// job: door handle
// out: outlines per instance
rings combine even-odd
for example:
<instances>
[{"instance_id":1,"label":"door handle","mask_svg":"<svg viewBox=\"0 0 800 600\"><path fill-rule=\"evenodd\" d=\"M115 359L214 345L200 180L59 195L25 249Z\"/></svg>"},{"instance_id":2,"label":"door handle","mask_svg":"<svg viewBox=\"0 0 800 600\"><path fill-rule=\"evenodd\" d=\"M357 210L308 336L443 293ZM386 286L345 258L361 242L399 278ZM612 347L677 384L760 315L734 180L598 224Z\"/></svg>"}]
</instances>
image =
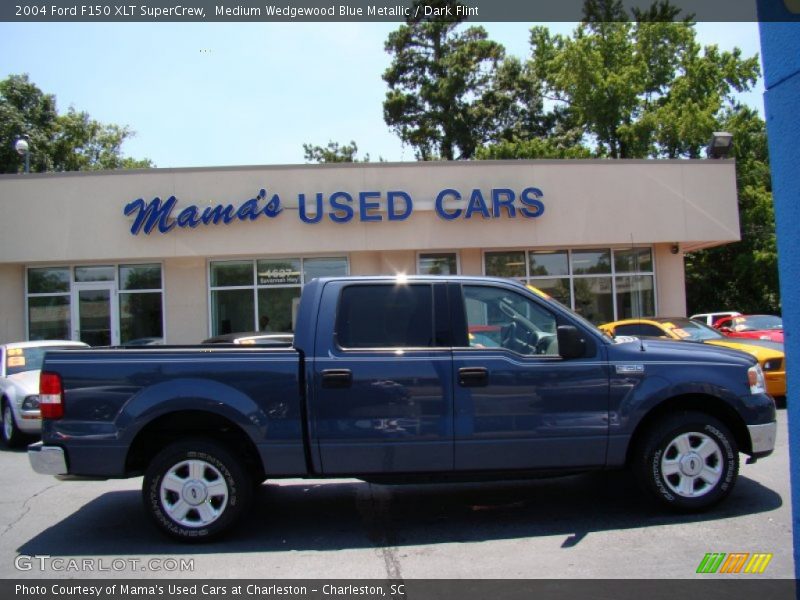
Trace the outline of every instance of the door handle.
<instances>
[{"instance_id":1,"label":"door handle","mask_svg":"<svg viewBox=\"0 0 800 600\"><path fill-rule=\"evenodd\" d=\"M488 385L489 374L487 369L484 367L466 367L458 369L458 383L463 387L484 387Z\"/></svg>"},{"instance_id":2,"label":"door handle","mask_svg":"<svg viewBox=\"0 0 800 600\"><path fill-rule=\"evenodd\" d=\"M348 369L327 369L322 371L321 370L322 382L322 386L326 388L346 388L352 386L352 372Z\"/></svg>"}]
</instances>

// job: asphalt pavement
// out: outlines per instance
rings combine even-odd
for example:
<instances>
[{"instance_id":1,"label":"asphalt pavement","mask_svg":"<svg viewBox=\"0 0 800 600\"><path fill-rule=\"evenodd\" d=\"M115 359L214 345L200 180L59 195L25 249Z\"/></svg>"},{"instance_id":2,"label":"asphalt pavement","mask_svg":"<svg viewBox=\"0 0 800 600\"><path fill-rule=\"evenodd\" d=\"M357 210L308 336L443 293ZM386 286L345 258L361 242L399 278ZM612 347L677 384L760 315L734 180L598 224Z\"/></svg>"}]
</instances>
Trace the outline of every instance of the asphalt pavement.
<instances>
[{"instance_id":1,"label":"asphalt pavement","mask_svg":"<svg viewBox=\"0 0 800 600\"><path fill-rule=\"evenodd\" d=\"M25 452L0 449L0 577L8 579L67 578L368 578L372 579L463 578L623 578L672 579L746 576L696 573L706 553L768 553L773 557L759 578L790 578L794 576L786 414L780 409L778 447L773 455L752 465L742 464L738 485L726 502L709 512L697 515L666 514L643 497L628 472L592 473L538 480L472 484L384 486L353 480L287 480L262 485L246 522L225 540L198 546L175 543L163 537L148 521L141 504L141 478L100 482L63 482L31 472Z\"/></svg>"}]
</instances>

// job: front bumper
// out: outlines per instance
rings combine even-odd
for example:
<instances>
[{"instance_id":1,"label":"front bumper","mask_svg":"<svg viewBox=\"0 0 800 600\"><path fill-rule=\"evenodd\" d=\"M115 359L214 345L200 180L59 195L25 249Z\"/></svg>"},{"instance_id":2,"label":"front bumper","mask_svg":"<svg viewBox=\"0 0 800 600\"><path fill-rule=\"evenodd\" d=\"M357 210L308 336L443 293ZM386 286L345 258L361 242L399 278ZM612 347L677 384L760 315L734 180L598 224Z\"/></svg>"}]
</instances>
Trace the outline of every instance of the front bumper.
<instances>
[{"instance_id":1,"label":"front bumper","mask_svg":"<svg viewBox=\"0 0 800 600\"><path fill-rule=\"evenodd\" d=\"M751 441L751 455L756 458L764 457L772 453L774 449L777 431L777 422L774 421L770 423L755 425L748 425L748 429Z\"/></svg>"},{"instance_id":2,"label":"front bumper","mask_svg":"<svg viewBox=\"0 0 800 600\"><path fill-rule=\"evenodd\" d=\"M43 444L43 442L38 442L28 446L28 456L31 466L35 472L46 475L51 475L55 476L68 474L66 456L62 448L55 446L48 446Z\"/></svg>"}]
</instances>

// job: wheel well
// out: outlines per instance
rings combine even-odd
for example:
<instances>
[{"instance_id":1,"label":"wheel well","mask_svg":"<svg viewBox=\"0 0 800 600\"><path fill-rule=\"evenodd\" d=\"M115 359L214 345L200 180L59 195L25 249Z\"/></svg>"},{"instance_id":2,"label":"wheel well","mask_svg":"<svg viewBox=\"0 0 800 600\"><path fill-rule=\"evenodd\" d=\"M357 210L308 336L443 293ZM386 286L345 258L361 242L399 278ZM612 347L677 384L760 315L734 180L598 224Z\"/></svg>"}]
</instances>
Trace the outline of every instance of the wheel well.
<instances>
[{"instance_id":1,"label":"wheel well","mask_svg":"<svg viewBox=\"0 0 800 600\"><path fill-rule=\"evenodd\" d=\"M186 410L173 412L162 416L147 424L135 437L128 452L125 469L127 474L131 475L143 473L154 456L169 444L181 438L194 437L206 437L223 444L244 459L246 470L263 479L264 469L258 452L255 445L245 431L232 421L220 415L204 411Z\"/></svg>"},{"instance_id":2,"label":"wheel well","mask_svg":"<svg viewBox=\"0 0 800 600\"><path fill-rule=\"evenodd\" d=\"M751 449L751 441L747 427L743 420L732 407L718 398L710 395L695 394L675 397L663 402L649 412L636 427L628 446L626 463L630 464L634 452L640 443L646 432L658 422L669 415L684 411L702 412L714 417L726 425L731 431L741 452L749 453Z\"/></svg>"}]
</instances>

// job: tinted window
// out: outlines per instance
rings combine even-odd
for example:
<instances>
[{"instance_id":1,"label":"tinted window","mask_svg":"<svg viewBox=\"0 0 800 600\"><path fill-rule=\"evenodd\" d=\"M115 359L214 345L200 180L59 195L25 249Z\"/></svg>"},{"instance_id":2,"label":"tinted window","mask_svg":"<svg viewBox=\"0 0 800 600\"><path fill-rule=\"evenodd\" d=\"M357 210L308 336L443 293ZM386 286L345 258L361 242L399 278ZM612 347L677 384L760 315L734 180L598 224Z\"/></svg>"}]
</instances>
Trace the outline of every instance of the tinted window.
<instances>
[{"instance_id":1,"label":"tinted window","mask_svg":"<svg viewBox=\"0 0 800 600\"><path fill-rule=\"evenodd\" d=\"M665 333L659 328L652 325L640 323L634 324L622 325L615 327L615 335L620 336L628 335L660 337L665 337Z\"/></svg>"},{"instance_id":2,"label":"tinted window","mask_svg":"<svg viewBox=\"0 0 800 600\"><path fill-rule=\"evenodd\" d=\"M433 347L433 314L432 291L430 285L351 285L343 290L339 303L336 326L337 340L340 346L346 348Z\"/></svg>"}]
</instances>

